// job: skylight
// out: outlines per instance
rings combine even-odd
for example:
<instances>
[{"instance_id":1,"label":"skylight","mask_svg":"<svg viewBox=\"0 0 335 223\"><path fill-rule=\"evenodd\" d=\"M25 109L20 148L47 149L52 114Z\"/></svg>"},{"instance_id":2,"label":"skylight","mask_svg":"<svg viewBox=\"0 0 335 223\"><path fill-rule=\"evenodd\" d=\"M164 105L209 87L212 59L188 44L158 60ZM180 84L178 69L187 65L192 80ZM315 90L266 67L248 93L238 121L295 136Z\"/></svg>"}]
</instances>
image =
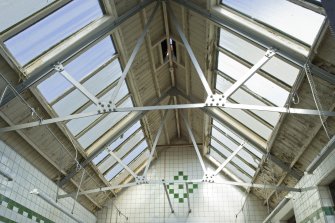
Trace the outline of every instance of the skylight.
<instances>
[{"instance_id":1,"label":"skylight","mask_svg":"<svg viewBox=\"0 0 335 223\"><path fill-rule=\"evenodd\" d=\"M123 162L127 165L128 165L135 159L144 151L148 148L147 144L145 140L142 140L140 144L135 147L129 154L122 159ZM108 181L110 181L118 174L124 169L121 165L119 163L116 165L108 171L105 177Z\"/></svg>"},{"instance_id":2,"label":"skylight","mask_svg":"<svg viewBox=\"0 0 335 223\"><path fill-rule=\"evenodd\" d=\"M247 63L253 64L257 63L259 59L265 54L266 50L256 45L251 43L235 34L224 29L220 29L220 35L219 46L227 52L231 53L243 59ZM271 76L281 81L290 86L294 84L299 72L298 68L291 65L282 59L277 56L275 56L269 61L261 68Z\"/></svg>"},{"instance_id":3,"label":"skylight","mask_svg":"<svg viewBox=\"0 0 335 223\"><path fill-rule=\"evenodd\" d=\"M140 164L141 164L148 158L149 154L148 146L141 126L140 122L136 122L134 125L127 130L104 150L92 160L92 163L97 166L98 170L103 174L107 181L111 181L122 172L125 171L121 164L117 163L117 162L110 154L112 151L118 157L127 165L134 170L138 168ZM140 162L136 162L140 156L141 157ZM124 174L123 180L129 174ZM131 164L134 163L134 165Z\"/></svg>"},{"instance_id":4,"label":"skylight","mask_svg":"<svg viewBox=\"0 0 335 223\"><path fill-rule=\"evenodd\" d=\"M74 0L62 7L36 23L7 40L4 43L10 52L19 64L24 65L61 41L87 25L98 18L104 16L98 0L87 0L83 1L79 0Z\"/></svg>"},{"instance_id":5,"label":"skylight","mask_svg":"<svg viewBox=\"0 0 335 223\"><path fill-rule=\"evenodd\" d=\"M241 0L221 0L221 3L230 7L254 19L270 26L275 29L279 30L284 33L297 39L311 46L313 43L317 35L324 20L324 16L295 4L289 1L285 0L247 0L249 1Z\"/></svg>"},{"instance_id":6,"label":"skylight","mask_svg":"<svg viewBox=\"0 0 335 223\"><path fill-rule=\"evenodd\" d=\"M70 62L64 66L64 70L76 80L88 91L98 99L104 101L109 101L122 73L122 69L112 41L110 37L107 37L88 49L86 49ZM127 165L131 165L135 169L147 159L149 152L147 143L140 122L138 121L92 160L92 164L96 165L101 174L109 181L113 179L122 172L125 179L128 175L124 173L123 168L109 153L114 152ZM97 106L58 72L52 75L37 85L37 88L54 113L61 117L82 112L87 112L98 111ZM86 150L107 132L123 120L130 112L117 112L97 115L68 121L65 125L68 130L79 144L83 150ZM116 98L116 107L133 107L134 105L126 83L121 86Z\"/></svg>"},{"instance_id":7,"label":"skylight","mask_svg":"<svg viewBox=\"0 0 335 223\"><path fill-rule=\"evenodd\" d=\"M80 55L73 61L65 66L65 69L78 81L82 81L90 74L111 59L115 54L115 50L110 37L104 39ZM72 87L71 83L66 80L60 73L56 73L40 84L38 88L43 94L47 102L51 103L66 91ZM115 79L119 72L112 73L108 73L108 71L104 71L109 74L113 74L112 79ZM116 70L117 68L112 67ZM93 91L96 89L92 89ZM82 65L85 64L85 66Z\"/></svg>"},{"instance_id":8,"label":"skylight","mask_svg":"<svg viewBox=\"0 0 335 223\"><path fill-rule=\"evenodd\" d=\"M276 56L272 58L240 88L231 96L229 100L234 103L262 105L275 106L285 106L289 96L290 90L294 84L299 74L299 69ZM266 51L258 46L240 37L236 34L221 28L218 51L218 71L216 77L216 82L215 89L220 93L224 93L233 84L245 74L256 63L264 56ZM223 111L246 126L246 127L266 140L270 138L273 130L280 118L280 114L276 113L261 111L248 111L224 109Z\"/></svg>"},{"instance_id":9,"label":"skylight","mask_svg":"<svg viewBox=\"0 0 335 223\"><path fill-rule=\"evenodd\" d=\"M210 147L210 156L220 163L221 163L229 157L244 141L244 140L235 133L225 126L213 119L212 122L211 134ZM231 161L226 167L229 171L242 180L246 182L251 182L254 175L258 166L263 155L259 150L249 144L245 144L243 148Z\"/></svg>"},{"instance_id":10,"label":"skylight","mask_svg":"<svg viewBox=\"0 0 335 223\"><path fill-rule=\"evenodd\" d=\"M42 1L30 0L26 0L22 1L1 1L0 14L0 32L12 26L21 21L45 7L49 5L55 1L55 0Z\"/></svg>"},{"instance_id":11,"label":"skylight","mask_svg":"<svg viewBox=\"0 0 335 223\"><path fill-rule=\"evenodd\" d=\"M300 70L284 59L275 55L236 91L227 99L231 103L267 106L286 106L291 90L295 83L299 75ZM215 93L224 94L231 86L248 72L251 67L264 57L267 50L247 40L237 34L222 28L221 27L218 45L218 57L215 87ZM279 113L263 111L241 110L221 108L222 114L228 115L246 131L257 135L266 142L271 138L273 131L277 125L281 117ZM226 126L212 119L210 147L209 155L221 164L225 160L243 143L243 139ZM226 167L226 169L240 179L246 182L251 182L261 159L263 154L259 148L246 144L231 161Z\"/></svg>"},{"instance_id":12,"label":"skylight","mask_svg":"<svg viewBox=\"0 0 335 223\"><path fill-rule=\"evenodd\" d=\"M133 126L123 133L122 134L120 137L111 144L108 146L108 150L111 151L113 151L124 142L131 136L140 129L141 125L140 122L136 122ZM102 152L96 157L91 161L96 165L101 162L101 160L105 158L108 154L107 150L105 150Z\"/></svg>"}]
</instances>

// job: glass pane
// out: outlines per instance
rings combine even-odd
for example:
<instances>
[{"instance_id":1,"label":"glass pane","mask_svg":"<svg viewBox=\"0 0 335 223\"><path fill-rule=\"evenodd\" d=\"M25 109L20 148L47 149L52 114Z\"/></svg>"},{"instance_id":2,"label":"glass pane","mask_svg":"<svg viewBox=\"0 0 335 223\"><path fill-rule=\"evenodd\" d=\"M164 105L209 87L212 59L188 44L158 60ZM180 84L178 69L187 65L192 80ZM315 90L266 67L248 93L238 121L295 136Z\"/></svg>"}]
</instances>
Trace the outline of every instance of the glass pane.
<instances>
[{"instance_id":1,"label":"glass pane","mask_svg":"<svg viewBox=\"0 0 335 223\"><path fill-rule=\"evenodd\" d=\"M16 0L12 1L6 0L1 0L0 3L0 32L1 32L33 14L47 6L55 1L55 0L42 1L38 0L20 0L22 1Z\"/></svg>"},{"instance_id":2,"label":"glass pane","mask_svg":"<svg viewBox=\"0 0 335 223\"><path fill-rule=\"evenodd\" d=\"M230 161L234 163L240 168L251 176L253 176L255 172L256 171L249 166L241 159L237 156L236 156ZM218 143L215 139L211 139L211 146L212 146L216 149L224 156L227 158L233 153ZM227 141L225 139L223 143L228 147L230 147L226 145ZM235 151L237 148L236 144L235 147L232 151Z\"/></svg>"},{"instance_id":3,"label":"glass pane","mask_svg":"<svg viewBox=\"0 0 335 223\"><path fill-rule=\"evenodd\" d=\"M266 104L252 95L250 94L246 91L240 88L229 98L233 99L236 103L243 104L249 104L254 105L267 106L267 104ZM255 114L273 126L275 126L278 122L280 117L280 113L261 111L249 111ZM220 91L222 93L229 89L232 85L232 83L220 75L218 73L216 83L216 89Z\"/></svg>"},{"instance_id":4,"label":"glass pane","mask_svg":"<svg viewBox=\"0 0 335 223\"><path fill-rule=\"evenodd\" d=\"M223 155L227 158L231 155L231 152L227 150L227 149L218 143L215 139L211 138L210 145L220 152Z\"/></svg>"},{"instance_id":5,"label":"glass pane","mask_svg":"<svg viewBox=\"0 0 335 223\"><path fill-rule=\"evenodd\" d=\"M100 117L102 115L97 115L99 116L94 116L78 119L71 120L71 121L67 123L67 126L72 134L75 135L79 134L80 132L86 128L92 123ZM123 98L129 93L125 82L122 86L116 99L117 102ZM83 110L83 112L90 112L98 110L95 104L91 104L90 106ZM114 88L106 94L102 97L101 96L101 100L106 101L104 100L109 100L114 90ZM130 106L132 106L132 104L127 104Z\"/></svg>"},{"instance_id":6,"label":"glass pane","mask_svg":"<svg viewBox=\"0 0 335 223\"><path fill-rule=\"evenodd\" d=\"M75 59L65 66L65 69L75 80L80 81L102 65L112 58L115 53L114 47L110 37L107 37L80 55ZM59 73L56 73L41 83L37 87L42 94L49 103L61 95L67 90L74 86L69 82Z\"/></svg>"},{"instance_id":7,"label":"glass pane","mask_svg":"<svg viewBox=\"0 0 335 223\"><path fill-rule=\"evenodd\" d=\"M15 58L21 65L25 65L30 61L50 48L96 19L103 16L103 13L97 0L87 0L83 1L79 0L74 0L61 8L44 18L38 22L4 42L6 46Z\"/></svg>"},{"instance_id":8,"label":"glass pane","mask_svg":"<svg viewBox=\"0 0 335 223\"><path fill-rule=\"evenodd\" d=\"M108 157L108 153L109 154L107 149L104 149L101 153L96 156L92 161L92 163L96 165L102 161L107 155Z\"/></svg>"},{"instance_id":9,"label":"glass pane","mask_svg":"<svg viewBox=\"0 0 335 223\"><path fill-rule=\"evenodd\" d=\"M235 168L237 167L235 166L230 163L227 164L227 169L230 171L236 176L243 181L248 183L252 181L252 178L239 170L240 169Z\"/></svg>"},{"instance_id":10,"label":"glass pane","mask_svg":"<svg viewBox=\"0 0 335 223\"><path fill-rule=\"evenodd\" d=\"M146 161L150 154L150 151L147 149L145 149L140 155L129 164L129 166L132 170L136 170L140 167L144 167L141 165ZM124 169L110 181L111 185L119 185L129 176L129 172Z\"/></svg>"},{"instance_id":11,"label":"glass pane","mask_svg":"<svg viewBox=\"0 0 335 223\"><path fill-rule=\"evenodd\" d=\"M78 141L83 148L85 149L101 136L113 126L128 114L130 112L112 112L86 132L86 133L79 138ZM133 105L130 97L124 102L119 106L129 107L132 107Z\"/></svg>"},{"instance_id":12,"label":"glass pane","mask_svg":"<svg viewBox=\"0 0 335 223\"><path fill-rule=\"evenodd\" d=\"M220 133L214 128L212 128L212 135L216 140L214 140L212 138L211 142L214 141L215 144L217 140L230 149L231 151L235 151L238 147L240 145L238 145L234 142L231 140L226 136ZM213 145L215 148L220 149L218 148L217 147Z\"/></svg>"},{"instance_id":13,"label":"glass pane","mask_svg":"<svg viewBox=\"0 0 335 223\"><path fill-rule=\"evenodd\" d=\"M117 157L121 158L123 157L139 143L144 137L144 135L142 131L139 131L129 139L126 143L122 145L120 149L118 149L115 153ZM105 172L112 166L116 163L116 160L112 157L110 156L105 160L99 165L98 164L98 169L103 173Z\"/></svg>"},{"instance_id":14,"label":"glass pane","mask_svg":"<svg viewBox=\"0 0 335 223\"><path fill-rule=\"evenodd\" d=\"M260 75L256 73L256 74L251 77L244 85L249 89L254 92L258 95L268 100L274 104L278 106L283 106L288 98L289 92L270 81ZM241 64L235 60L224 54L219 51L218 69L227 75L235 80L235 81L239 79L248 72L249 68Z\"/></svg>"},{"instance_id":15,"label":"glass pane","mask_svg":"<svg viewBox=\"0 0 335 223\"><path fill-rule=\"evenodd\" d=\"M120 65L117 59L110 64L94 75L89 79L82 84L91 94L96 95L109 86L120 77L121 73L122 73ZM81 92L77 89L75 89L55 104L53 106L54 109L59 116L71 114L81 107L90 100ZM122 91L124 89L126 89L126 95L127 93L127 87L124 83L124 85L119 95L125 96ZM108 99L112 96L103 96L103 100ZM118 100L121 98L119 96Z\"/></svg>"},{"instance_id":16,"label":"glass pane","mask_svg":"<svg viewBox=\"0 0 335 223\"><path fill-rule=\"evenodd\" d=\"M245 182L251 182L251 178L240 171L234 166L232 164L228 163L226 166L226 170L227 169L233 174ZM214 158L214 159L220 163L224 162L225 159L214 150L212 148L210 151L210 156Z\"/></svg>"},{"instance_id":17,"label":"glass pane","mask_svg":"<svg viewBox=\"0 0 335 223\"><path fill-rule=\"evenodd\" d=\"M141 143L141 144L137 146L134 150L125 157L122 161L127 165L131 162L137 157L147 148L147 144L145 140ZM119 164L116 166L108 172L105 176L105 178L109 181L112 179L119 173L123 170L123 167Z\"/></svg>"},{"instance_id":18,"label":"glass pane","mask_svg":"<svg viewBox=\"0 0 335 223\"><path fill-rule=\"evenodd\" d=\"M286 0L247 0L249 1L241 0L221 0L222 3L227 5L253 18L269 25L310 45L312 45L314 40L317 35L320 28L324 20L324 16L307 9L299 6Z\"/></svg>"},{"instance_id":19,"label":"glass pane","mask_svg":"<svg viewBox=\"0 0 335 223\"><path fill-rule=\"evenodd\" d=\"M241 58L251 63L251 64L255 64L265 55L265 51L259 48L247 41L221 28L220 37L220 46L231 52ZM289 64L275 56L270 59L261 69L292 87L299 73L299 69Z\"/></svg>"},{"instance_id":20,"label":"glass pane","mask_svg":"<svg viewBox=\"0 0 335 223\"><path fill-rule=\"evenodd\" d=\"M112 151L120 145L131 136L134 132L138 130L141 126L140 122L135 123L130 129L129 129L124 133L116 140L110 145L109 144L108 149ZM142 129L140 132L142 132L141 134L143 135Z\"/></svg>"},{"instance_id":21,"label":"glass pane","mask_svg":"<svg viewBox=\"0 0 335 223\"><path fill-rule=\"evenodd\" d=\"M272 129L267 126L263 124L258 120L250 115L244 111L239 109L230 109L226 108L222 110L236 120L243 124L251 130L260 136L265 139L269 139L270 135L271 137Z\"/></svg>"},{"instance_id":22,"label":"glass pane","mask_svg":"<svg viewBox=\"0 0 335 223\"><path fill-rule=\"evenodd\" d=\"M213 119L213 124L219 129L227 134L236 141L240 144L242 144L244 140L238 136L238 135L234 133L226 127L220 123ZM248 144L245 144L245 148L247 148L251 153L255 155L260 159L262 158L263 154L264 153L259 152L258 149L257 149L252 146Z\"/></svg>"},{"instance_id":23,"label":"glass pane","mask_svg":"<svg viewBox=\"0 0 335 223\"><path fill-rule=\"evenodd\" d=\"M215 137L216 140L218 140L226 146L232 151L235 151L240 145L241 144L237 144L225 135L224 135L214 128L212 128L212 136ZM247 162L257 168L260 160L255 157L257 156L254 156L247 152L248 151L246 147L243 147L243 149L239 151L237 155L243 159Z\"/></svg>"},{"instance_id":24,"label":"glass pane","mask_svg":"<svg viewBox=\"0 0 335 223\"><path fill-rule=\"evenodd\" d=\"M137 130L141 127L141 126L140 122L137 122L130 128L126 131L110 145L108 146L108 150L110 151L114 151L115 149L127 139ZM91 161L96 165L103 159L108 155L108 151L106 150L105 150L102 152Z\"/></svg>"}]
</instances>

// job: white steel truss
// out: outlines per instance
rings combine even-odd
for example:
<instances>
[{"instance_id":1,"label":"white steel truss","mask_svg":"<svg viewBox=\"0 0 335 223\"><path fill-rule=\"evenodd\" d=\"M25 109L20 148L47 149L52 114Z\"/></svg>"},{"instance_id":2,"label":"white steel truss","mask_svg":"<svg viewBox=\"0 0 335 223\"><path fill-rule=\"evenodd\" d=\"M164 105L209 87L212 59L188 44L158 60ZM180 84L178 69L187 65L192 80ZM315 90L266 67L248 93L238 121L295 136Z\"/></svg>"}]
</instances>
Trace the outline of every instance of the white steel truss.
<instances>
[{"instance_id":1,"label":"white steel truss","mask_svg":"<svg viewBox=\"0 0 335 223\"><path fill-rule=\"evenodd\" d=\"M280 191L286 191L295 192L299 193L303 191L312 190L316 188L314 187L302 188L296 188L284 186L280 186L265 184L260 184L240 182L223 180L214 180L214 182L207 182L203 180L205 179L183 180L166 180L164 179L160 181L154 181L150 180L143 184L148 185L161 185L174 184L197 183L208 183L226 185L230 185L242 187L247 187L265 189L270 189ZM138 186L139 184L135 182L130 183L118 185L114 185L107 187L102 187L84 191L78 193L78 195L83 195L102 192L112 190L125 188L134 186ZM58 195L58 199L75 196L77 193L75 192L73 193Z\"/></svg>"},{"instance_id":2,"label":"white steel truss","mask_svg":"<svg viewBox=\"0 0 335 223\"><path fill-rule=\"evenodd\" d=\"M211 107L216 107L234 109L275 112L284 113L288 113L306 115L320 115L320 113L325 116L335 116L335 112L331 111L321 111L310 109L291 108L283 107L265 106L228 103L227 98L231 96L237 90L276 54L276 50L271 48L266 53L252 68L233 85L222 94L213 94L206 79L192 50L173 13L170 8L172 19L192 61L208 95L207 99L205 103L180 104L172 105L160 105L152 106L116 108L114 102L118 92L125 79L128 72L143 42L145 36L148 31L151 22L158 8L158 4L156 4L155 8L144 28L144 30L139 38L128 62L118 82L116 89L113 93L111 100L104 102L98 100L92 95L79 83L64 71L63 67L56 63L55 69L57 70L87 97L96 104L98 104L96 111L85 113L81 113L33 122L0 128L0 133L18 130L38 126L60 122L108 113L115 112L149 111L159 110L182 109L189 109Z\"/></svg>"},{"instance_id":3,"label":"white steel truss","mask_svg":"<svg viewBox=\"0 0 335 223\"><path fill-rule=\"evenodd\" d=\"M154 106L132 107L127 107L110 109L103 111L100 110L91 112L86 112L54 118L46 119L38 121L21 124L13 125L14 126L0 128L0 133L8 132L23 129L39 126L51 124L75 119L83 118L103 114L115 112L149 111L163 110L184 109L195 109L215 107L224 108L246 110L263 111L283 113L304 115L308 115L319 116L320 113L325 116L330 116L335 117L335 111L321 111L310 109L291 108L281 107L268 106L250 105L244 104L224 103L224 94L215 94L208 97L205 103L180 104L174 105L158 105Z\"/></svg>"},{"instance_id":4,"label":"white steel truss","mask_svg":"<svg viewBox=\"0 0 335 223\"><path fill-rule=\"evenodd\" d=\"M144 29L135 46L123 72L112 95L110 100L106 102L99 100L69 74L65 71L63 66L59 63L55 65L54 69L60 73L81 92L97 106L97 110L92 112L82 113L75 114L42 120L35 122L26 123L0 128L0 133L13 131L45 125L76 119L104 114L119 112L149 111L166 110L154 141L152 149L147 161L143 175L139 176L132 170L119 158L113 152L109 152L112 157L135 178L135 182L88 190L79 193L79 187L77 192L68 194L58 195L58 199L73 196L95 193L145 184L156 185L160 184L163 185L170 205L171 211L174 212L167 190L166 185L170 183L179 184L185 184L188 194L188 183L212 183L264 189L271 189L281 191L301 192L311 188L296 188L263 184L246 183L213 179L236 155L243 148L244 144L242 144L210 175L208 174L197 144L189 124L184 116L182 116L188 132L193 144L198 158L204 173L204 179L184 180L170 180L153 181L147 179L147 173L151 163L160 136L166 119L168 110L183 109L196 109L216 107L234 109L263 111L283 113L288 113L304 115L320 115L320 111L323 116L335 116L335 112L331 111L321 111L310 109L265 106L242 104L227 103L227 99L233 94L276 54L276 50L269 47L265 55L243 76L232 85L227 91L222 94L213 94L212 90L193 52L189 43L169 5L168 8L173 22L200 79L204 87L207 94L207 98L205 102L188 104L164 105L160 105L136 107L131 107L115 108L115 100L130 68L143 42L147 32L160 3L158 1ZM287 58L292 58L298 60L297 64L301 66L302 62L291 55L287 56L281 52L279 52ZM189 195L187 195L189 212L191 212ZM8 86L7 86L1 96L0 103L1 103ZM181 2L185 5L184 1L174 0L177 2ZM101 105L110 105L105 107Z\"/></svg>"},{"instance_id":5,"label":"white steel truss","mask_svg":"<svg viewBox=\"0 0 335 223\"><path fill-rule=\"evenodd\" d=\"M235 155L243 148L244 144L243 142L230 157L217 168L216 171L211 174L207 173L205 165L196 142L192 131L184 115L182 115L184 122L192 141L193 145L198 157L200 163L204 172L204 176L203 179L185 180L167 180L163 179L160 181L155 180L151 180L147 178L147 172L151 162L157 143L154 143L151 153L149 156L145 170L142 176L133 175L135 182L125 184L117 185L113 185L108 187L100 188L93 189L81 192L69 193L71 194L58 195L58 199L74 196L89 194L93 193L97 193L105 191L118 189L130 187L144 184L149 185L161 184L164 186L164 190L166 190L166 185L171 183L174 184L185 184L187 189L189 183L211 183L229 185L239 186L244 187L250 187L266 189L271 189L279 191L284 191L299 192L311 189L312 188L296 188L281 186L262 184L247 183L231 181L222 180L213 178L235 157ZM161 131L165 122L167 111L166 111L162 120L157 134L154 142L158 141ZM168 199L172 214L174 211L170 199ZM189 214L191 211L190 204L188 199ZM124 165L122 166L125 168L128 166ZM127 169L130 173L132 172Z\"/></svg>"}]
</instances>

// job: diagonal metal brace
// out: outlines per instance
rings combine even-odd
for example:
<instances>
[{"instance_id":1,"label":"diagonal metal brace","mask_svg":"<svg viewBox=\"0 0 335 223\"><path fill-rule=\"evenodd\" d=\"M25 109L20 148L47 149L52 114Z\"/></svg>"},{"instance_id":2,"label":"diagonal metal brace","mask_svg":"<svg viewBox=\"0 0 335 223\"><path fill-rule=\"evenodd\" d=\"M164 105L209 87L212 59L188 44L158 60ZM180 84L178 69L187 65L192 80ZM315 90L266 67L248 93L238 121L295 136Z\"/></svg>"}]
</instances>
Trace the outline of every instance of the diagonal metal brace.
<instances>
[{"instance_id":1,"label":"diagonal metal brace","mask_svg":"<svg viewBox=\"0 0 335 223\"><path fill-rule=\"evenodd\" d=\"M92 94L80 83L76 80L66 71L61 63L58 63L54 65L54 69L58 72L65 78L74 86L90 100L94 103L94 104L99 105L99 100Z\"/></svg>"},{"instance_id":2,"label":"diagonal metal brace","mask_svg":"<svg viewBox=\"0 0 335 223\"><path fill-rule=\"evenodd\" d=\"M118 157L116 155L113 151L109 151L109 153L121 166L125 169L136 179L137 176L125 163Z\"/></svg>"},{"instance_id":3,"label":"diagonal metal brace","mask_svg":"<svg viewBox=\"0 0 335 223\"><path fill-rule=\"evenodd\" d=\"M216 176L230 161L239 153L242 148L244 148L245 142L243 142L228 158L221 164L213 174L213 176Z\"/></svg>"},{"instance_id":4,"label":"diagonal metal brace","mask_svg":"<svg viewBox=\"0 0 335 223\"><path fill-rule=\"evenodd\" d=\"M246 82L262 67L276 54L277 50L272 48L268 49L264 56L243 76L239 79L228 89L224 92L224 96L226 100L227 99L234 93Z\"/></svg>"},{"instance_id":5,"label":"diagonal metal brace","mask_svg":"<svg viewBox=\"0 0 335 223\"><path fill-rule=\"evenodd\" d=\"M194 136L191 129L189 124L185 117L185 115L182 115L183 120L186 126L188 132L191 139L196 152L198 158L204 173L206 173L206 168L200 152L199 153L199 149Z\"/></svg>"}]
</instances>

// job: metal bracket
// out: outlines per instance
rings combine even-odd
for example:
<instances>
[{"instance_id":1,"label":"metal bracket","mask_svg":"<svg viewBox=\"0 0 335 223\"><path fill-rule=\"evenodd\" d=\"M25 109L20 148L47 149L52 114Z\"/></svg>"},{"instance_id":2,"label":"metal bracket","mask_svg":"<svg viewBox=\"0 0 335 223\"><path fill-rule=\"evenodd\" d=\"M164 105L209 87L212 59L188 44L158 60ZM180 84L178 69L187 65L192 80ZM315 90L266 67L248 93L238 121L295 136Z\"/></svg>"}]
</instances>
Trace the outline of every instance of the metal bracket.
<instances>
[{"instance_id":1,"label":"metal bracket","mask_svg":"<svg viewBox=\"0 0 335 223\"><path fill-rule=\"evenodd\" d=\"M209 95L206 100L205 105L208 106L224 106L226 103L226 99L223 94L211 94L213 95Z\"/></svg>"},{"instance_id":2,"label":"metal bracket","mask_svg":"<svg viewBox=\"0 0 335 223\"><path fill-rule=\"evenodd\" d=\"M149 182L145 176L137 176L135 179L136 185L146 184L150 183Z\"/></svg>"},{"instance_id":3,"label":"metal bracket","mask_svg":"<svg viewBox=\"0 0 335 223\"><path fill-rule=\"evenodd\" d=\"M201 181L209 183L214 183L214 176L215 178L214 174L205 173L203 177L203 180Z\"/></svg>"},{"instance_id":4,"label":"metal bracket","mask_svg":"<svg viewBox=\"0 0 335 223\"><path fill-rule=\"evenodd\" d=\"M116 108L114 104L113 105L112 101L106 102L100 101L97 106L98 108L97 112L100 114L106 113L109 112L114 112Z\"/></svg>"},{"instance_id":5,"label":"metal bracket","mask_svg":"<svg viewBox=\"0 0 335 223\"><path fill-rule=\"evenodd\" d=\"M58 72L60 72L64 71L64 66L59 62L58 62L54 65L54 69Z\"/></svg>"},{"instance_id":6,"label":"metal bracket","mask_svg":"<svg viewBox=\"0 0 335 223\"><path fill-rule=\"evenodd\" d=\"M277 53L277 49L271 47L271 48L268 49L265 54L265 57L271 58Z\"/></svg>"}]
</instances>

